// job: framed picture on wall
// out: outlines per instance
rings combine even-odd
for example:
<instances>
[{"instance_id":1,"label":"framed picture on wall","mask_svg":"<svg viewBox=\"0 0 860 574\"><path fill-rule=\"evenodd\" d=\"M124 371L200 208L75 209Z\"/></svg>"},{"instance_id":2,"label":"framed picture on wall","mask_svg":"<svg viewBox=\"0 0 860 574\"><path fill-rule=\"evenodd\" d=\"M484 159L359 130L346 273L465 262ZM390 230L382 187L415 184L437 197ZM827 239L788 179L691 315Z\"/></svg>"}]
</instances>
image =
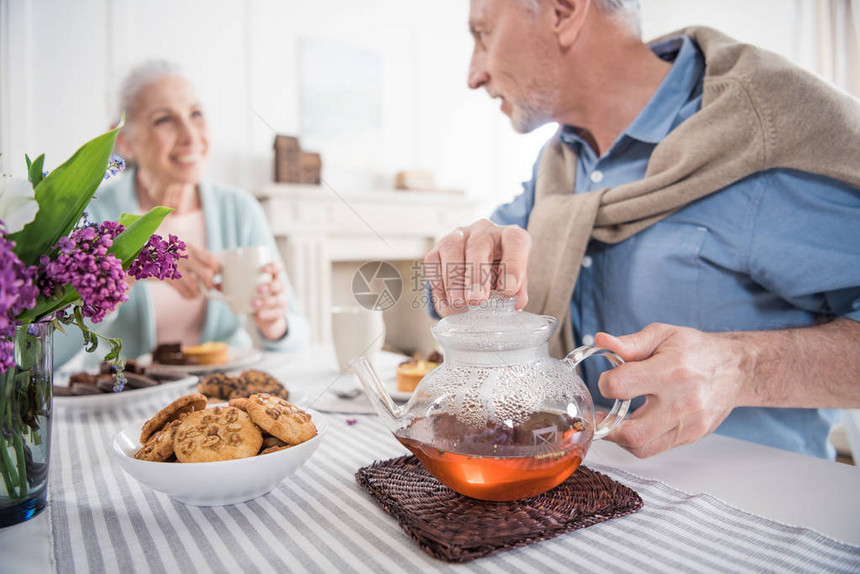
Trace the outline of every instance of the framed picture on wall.
<instances>
[{"instance_id":1,"label":"framed picture on wall","mask_svg":"<svg viewBox=\"0 0 860 574\"><path fill-rule=\"evenodd\" d=\"M302 38L300 53L301 115L301 148L320 152L326 167L341 171L373 171L380 166L383 132L382 92L383 88L383 62L381 54L372 50L322 39Z\"/></svg>"}]
</instances>

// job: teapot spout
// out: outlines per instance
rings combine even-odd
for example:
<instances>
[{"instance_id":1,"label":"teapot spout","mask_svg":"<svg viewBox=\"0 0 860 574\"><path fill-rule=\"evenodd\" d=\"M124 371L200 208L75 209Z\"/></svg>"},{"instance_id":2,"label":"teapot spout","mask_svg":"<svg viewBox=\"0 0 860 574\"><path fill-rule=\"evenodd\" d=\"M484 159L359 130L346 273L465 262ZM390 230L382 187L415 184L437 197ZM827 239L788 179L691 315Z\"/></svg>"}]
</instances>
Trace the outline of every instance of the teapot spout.
<instances>
[{"instance_id":1,"label":"teapot spout","mask_svg":"<svg viewBox=\"0 0 860 574\"><path fill-rule=\"evenodd\" d=\"M398 422L402 416L402 410L393 401L380 380L369 360L364 356L360 356L349 362L350 369L357 374L358 378L375 411L386 426L393 432L399 427Z\"/></svg>"}]
</instances>

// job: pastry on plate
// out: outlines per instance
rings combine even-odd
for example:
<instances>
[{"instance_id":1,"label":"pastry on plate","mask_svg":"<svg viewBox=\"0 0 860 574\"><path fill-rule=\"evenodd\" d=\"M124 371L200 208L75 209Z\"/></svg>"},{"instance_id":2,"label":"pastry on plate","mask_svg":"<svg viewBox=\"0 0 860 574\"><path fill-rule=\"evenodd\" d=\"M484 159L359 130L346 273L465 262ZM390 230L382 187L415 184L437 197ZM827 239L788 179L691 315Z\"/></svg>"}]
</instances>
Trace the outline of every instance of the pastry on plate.
<instances>
[{"instance_id":1,"label":"pastry on plate","mask_svg":"<svg viewBox=\"0 0 860 574\"><path fill-rule=\"evenodd\" d=\"M215 365L227 362L228 354L228 347L226 343L222 342L213 342L209 341L199 345L182 347L182 352L185 357L186 364L199 365Z\"/></svg>"},{"instance_id":2,"label":"pastry on plate","mask_svg":"<svg viewBox=\"0 0 860 574\"><path fill-rule=\"evenodd\" d=\"M185 358L180 343L163 343L165 344L160 344L153 350L152 357L153 362L165 365L180 365L185 364Z\"/></svg>"},{"instance_id":3,"label":"pastry on plate","mask_svg":"<svg viewBox=\"0 0 860 574\"><path fill-rule=\"evenodd\" d=\"M418 360L413 359L402 363L397 367L396 376L398 391L407 392L413 392L418 384L428 372L437 367L439 363L430 361Z\"/></svg>"}]
</instances>

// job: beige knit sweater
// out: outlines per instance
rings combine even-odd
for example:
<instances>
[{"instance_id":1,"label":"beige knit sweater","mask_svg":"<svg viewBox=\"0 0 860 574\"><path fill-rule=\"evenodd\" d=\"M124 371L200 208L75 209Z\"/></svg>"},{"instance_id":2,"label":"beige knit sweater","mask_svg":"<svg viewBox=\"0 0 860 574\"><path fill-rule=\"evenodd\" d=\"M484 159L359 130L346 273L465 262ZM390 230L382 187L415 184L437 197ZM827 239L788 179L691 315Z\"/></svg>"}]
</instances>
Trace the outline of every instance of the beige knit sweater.
<instances>
[{"instance_id":1,"label":"beige knit sweater","mask_svg":"<svg viewBox=\"0 0 860 574\"><path fill-rule=\"evenodd\" d=\"M830 177L860 188L860 102L836 90L781 57L751 45L741 44L709 28L686 28L655 41L687 34L704 53L706 64L701 110L672 131L653 151L644 179L614 188L573 194L577 157L556 134L545 147L539 163L535 200L528 227L533 244L529 265L529 311L558 317L562 325L551 340L551 354L561 358L574 347L569 305L583 255L591 238L608 243L619 243L692 202L756 172L773 168L791 168Z\"/></svg>"}]
</instances>

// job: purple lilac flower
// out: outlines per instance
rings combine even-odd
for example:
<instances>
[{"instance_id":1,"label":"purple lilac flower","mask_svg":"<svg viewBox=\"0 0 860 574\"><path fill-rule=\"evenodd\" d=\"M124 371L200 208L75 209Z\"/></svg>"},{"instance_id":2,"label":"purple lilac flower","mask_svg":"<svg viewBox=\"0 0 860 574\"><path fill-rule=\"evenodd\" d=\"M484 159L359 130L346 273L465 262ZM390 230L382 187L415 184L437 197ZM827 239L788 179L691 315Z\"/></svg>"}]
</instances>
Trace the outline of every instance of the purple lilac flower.
<instances>
[{"instance_id":1,"label":"purple lilac flower","mask_svg":"<svg viewBox=\"0 0 860 574\"><path fill-rule=\"evenodd\" d=\"M106 221L101 224L101 234L108 236L112 240L121 233L125 230L125 226L117 222L113 221Z\"/></svg>"},{"instance_id":2,"label":"purple lilac flower","mask_svg":"<svg viewBox=\"0 0 860 574\"><path fill-rule=\"evenodd\" d=\"M76 230L67 238L61 238L55 247L59 252L54 261L43 255L40 259L40 270L42 274L38 285L44 296L49 297L66 285L73 285L81 297L83 315L91 319L93 323L101 322L106 314L128 299L125 293L129 287L124 280L125 274L120 260L108 252L113 243L113 239L122 227L114 222L107 222L100 225L92 224Z\"/></svg>"},{"instance_id":3,"label":"purple lilac flower","mask_svg":"<svg viewBox=\"0 0 860 574\"><path fill-rule=\"evenodd\" d=\"M189 257L183 253L187 245L177 237L171 234L166 242L160 235L153 235L142 249L137 257L128 268L128 273L137 279L143 279L151 277L155 277L162 280L167 278L176 279L181 277L177 264L178 260Z\"/></svg>"},{"instance_id":4,"label":"purple lilac flower","mask_svg":"<svg viewBox=\"0 0 860 574\"><path fill-rule=\"evenodd\" d=\"M14 330L12 330L10 335L3 335L0 339L0 372L4 372L11 367L14 366L14 343L11 339L14 334Z\"/></svg>"},{"instance_id":5,"label":"purple lilac flower","mask_svg":"<svg viewBox=\"0 0 860 574\"><path fill-rule=\"evenodd\" d=\"M6 239L6 231L0 228L0 373L14 365L14 345L13 341L15 328L18 324L16 316L25 309L29 309L35 306L38 289L36 285L36 279L37 267L24 265L14 252L15 242Z\"/></svg>"},{"instance_id":6,"label":"purple lilac flower","mask_svg":"<svg viewBox=\"0 0 860 574\"><path fill-rule=\"evenodd\" d=\"M115 155L111 155L109 163L104 178L106 180L117 175L119 172L124 170L126 166L124 159L119 156L114 154Z\"/></svg>"}]
</instances>

